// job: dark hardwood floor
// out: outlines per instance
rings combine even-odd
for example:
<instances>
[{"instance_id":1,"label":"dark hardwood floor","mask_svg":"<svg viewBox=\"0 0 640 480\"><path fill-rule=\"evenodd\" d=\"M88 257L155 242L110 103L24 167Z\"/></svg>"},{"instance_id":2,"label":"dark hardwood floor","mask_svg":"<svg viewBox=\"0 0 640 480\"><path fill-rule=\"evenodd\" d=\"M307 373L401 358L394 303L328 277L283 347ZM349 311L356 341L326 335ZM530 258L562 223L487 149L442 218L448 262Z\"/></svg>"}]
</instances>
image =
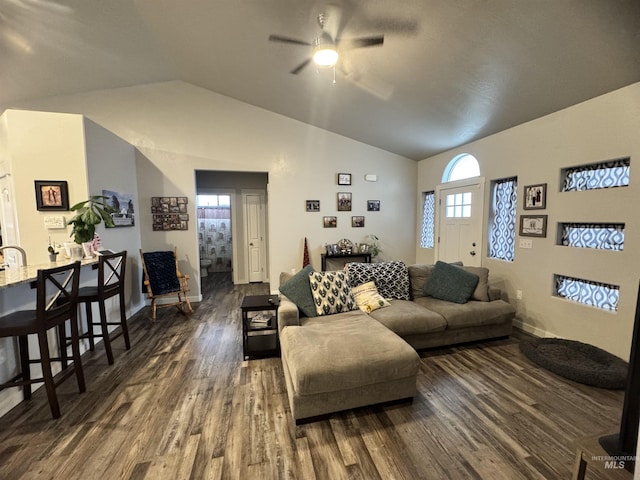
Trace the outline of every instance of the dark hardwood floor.
<instances>
[{"instance_id":1,"label":"dark hardwood floor","mask_svg":"<svg viewBox=\"0 0 640 480\"><path fill-rule=\"evenodd\" d=\"M239 307L243 295L269 292L267 284L232 286L229 275L216 274L206 280L205 299L187 319L173 309L162 309L155 325L147 320L145 311L131 321L132 350L125 351L121 337L114 342L115 365L108 366L102 346L83 357L88 391L80 395L72 378L59 387L62 418L53 421L42 389L0 419L0 479L265 479L278 478L301 479L569 479L573 468L575 438L617 429L624 393L593 388L565 380L533 365L518 350L519 333L512 338L423 352L418 381L419 393L412 403L371 407L335 414L323 420L296 427L291 417L279 358L243 361Z\"/></svg>"}]
</instances>

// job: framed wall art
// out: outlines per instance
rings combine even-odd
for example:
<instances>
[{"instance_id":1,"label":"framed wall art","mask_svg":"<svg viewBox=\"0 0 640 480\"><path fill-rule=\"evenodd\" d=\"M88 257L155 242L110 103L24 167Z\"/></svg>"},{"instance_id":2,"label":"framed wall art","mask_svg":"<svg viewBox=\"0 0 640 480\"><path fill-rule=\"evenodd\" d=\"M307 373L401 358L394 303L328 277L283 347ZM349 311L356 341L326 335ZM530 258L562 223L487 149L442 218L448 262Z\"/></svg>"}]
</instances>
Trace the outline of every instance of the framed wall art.
<instances>
[{"instance_id":1,"label":"framed wall art","mask_svg":"<svg viewBox=\"0 0 640 480\"><path fill-rule=\"evenodd\" d=\"M351 185L351 174L347 173L338 173L337 177L337 181L338 185Z\"/></svg>"},{"instance_id":2,"label":"framed wall art","mask_svg":"<svg viewBox=\"0 0 640 480\"><path fill-rule=\"evenodd\" d=\"M324 216L323 219L323 227L326 228L336 228L337 226L337 217L335 216Z\"/></svg>"},{"instance_id":3,"label":"framed wall art","mask_svg":"<svg viewBox=\"0 0 640 480\"><path fill-rule=\"evenodd\" d=\"M38 211L69 211L68 186L66 181L35 180L36 206Z\"/></svg>"},{"instance_id":4,"label":"framed wall art","mask_svg":"<svg viewBox=\"0 0 640 480\"><path fill-rule=\"evenodd\" d=\"M352 216L352 227L358 228L360 227L364 227L365 225L365 217L363 216Z\"/></svg>"},{"instance_id":5,"label":"framed wall art","mask_svg":"<svg viewBox=\"0 0 640 480\"><path fill-rule=\"evenodd\" d=\"M546 195L547 185L545 182L544 184L530 185L524 187L524 210L545 209L546 207Z\"/></svg>"},{"instance_id":6,"label":"framed wall art","mask_svg":"<svg viewBox=\"0 0 640 480\"><path fill-rule=\"evenodd\" d=\"M367 200L367 211L380 211L380 200Z\"/></svg>"},{"instance_id":7,"label":"framed wall art","mask_svg":"<svg viewBox=\"0 0 640 480\"><path fill-rule=\"evenodd\" d=\"M539 237L546 237L547 225L547 215L521 215L520 220L520 229L519 234L520 236Z\"/></svg>"},{"instance_id":8,"label":"framed wall art","mask_svg":"<svg viewBox=\"0 0 640 480\"><path fill-rule=\"evenodd\" d=\"M349 192L339 192L337 195L337 211L352 211L352 194Z\"/></svg>"},{"instance_id":9,"label":"framed wall art","mask_svg":"<svg viewBox=\"0 0 640 480\"><path fill-rule=\"evenodd\" d=\"M102 190L102 196L107 197L104 202L113 208L116 212L111 214L115 227L135 226L135 220L134 201L133 194L123 193L107 190Z\"/></svg>"},{"instance_id":10,"label":"framed wall art","mask_svg":"<svg viewBox=\"0 0 640 480\"><path fill-rule=\"evenodd\" d=\"M306 211L309 212L319 212L320 210L320 201L318 200L306 200Z\"/></svg>"}]
</instances>

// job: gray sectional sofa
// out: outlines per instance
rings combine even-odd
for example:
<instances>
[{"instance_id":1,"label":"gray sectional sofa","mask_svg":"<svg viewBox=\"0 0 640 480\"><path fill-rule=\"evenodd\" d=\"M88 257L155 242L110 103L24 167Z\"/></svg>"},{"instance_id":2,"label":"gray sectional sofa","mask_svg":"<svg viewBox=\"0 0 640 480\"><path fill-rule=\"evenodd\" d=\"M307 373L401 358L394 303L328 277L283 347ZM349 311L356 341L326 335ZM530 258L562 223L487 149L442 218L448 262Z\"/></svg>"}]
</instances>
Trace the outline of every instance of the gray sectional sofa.
<instances>
[{"instance_id":1,"label":"gray sectional sofa","mask_svg":"<svg viewBox=\"0 0 640 480\"><path fill-rule=\"evenodd\" d=\"M312 270L308 267L294 276L284 273L280 275L281 299L278 315L281 356L292 414L296 422L332 412L389 401L412 398L416 392L416 377L419 361L416 350L511 335L514 307L502 299L500 290L489 286L487 269L476 267L421 265L406 266L401 262L388 262L384 264L348 264L345 270L350 285L343 287L348 298L349 287L372 280L389 305L366 313L349 305L337 313L326 313L314 316L312 308L301 299L300 292L306 293L304 279ZM462 270L479 278L469 299L463 302L444 300L428 294L448 298L449 293L442 294L437 290L445 283L456 290L458 278L440 280L441 267L456 276ZM323 277L317 274L318 284L314 287L334 293L335 298L345 300L343 293L328 283L322 284ZM290 288L297 281L297 291ZM288 298L287 293L296 299Z\"/></svg>"}]
</instances>

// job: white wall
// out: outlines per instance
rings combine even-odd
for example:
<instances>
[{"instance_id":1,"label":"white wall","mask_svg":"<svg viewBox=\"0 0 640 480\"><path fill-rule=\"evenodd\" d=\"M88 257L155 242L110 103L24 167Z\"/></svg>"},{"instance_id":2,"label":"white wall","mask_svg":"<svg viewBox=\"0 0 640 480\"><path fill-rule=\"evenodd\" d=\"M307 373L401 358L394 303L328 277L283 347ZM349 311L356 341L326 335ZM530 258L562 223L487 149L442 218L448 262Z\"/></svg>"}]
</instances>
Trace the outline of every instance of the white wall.
<instances>
[{"instance_id":1,"label":"white wall","mask_svg":"<svg viewBox=\"0 0 640 480\"><path fill-rule=\"evenodd\" d=\"M321 252L325 243L334 243L343 237L361 243L371 233L381 236L384 258L414 262L416 230L415 178L418 166L411 160L182 82L168 82L157 84L94 92L25 103L20 107L81 113L138 148L137 168L142 244L145 249L163 248L176 244L185 264L180 267L194 279L198 279L198 250L195 223L195 170L261 171L269 173L269 252L271 289L277 288L279 272L301 267L304 236L308 238L314 265L319 269ZM150 196L189 196L190 229L186 231L151 232ZM337 212L336 195L340 190L353 192L353 212ZM352 173L352 187L338 187L335 176L338 172ZM337 229L322 229L322 215L338 215ZM320 199L321 213L306 213L305 199ZM366 228L355 229L351 226L351 215L366 215ZM367 199L381 199L381 212L366 212ZM378 183L364 182L365 173L378 174Z\"/></svg>"},{"instance_id":2,"label":"white wall","mask_svg":"<svg viewBox=\"0 0 640 480\"><path fill-rule=\"evenodd\" d=\"M486 209L489 201L491 180L513 176L518 176L518 215L531 212L521 209L524 185L548 183L547 210L534 212L548 215L547 238L533 238L533 249L516 248L514 263L492 260L483 252L482 264L490 268L492 283L505 289L517 309L517 317L524 328L539 335L556 336L573 339L598 346L628 360L640 269L640 234L637 211L640 199L640 84L635 84L575 106L419 162L417 198L420 203L420 192L431 190L439 183L444 169L448 162L460 153L470 153L479 160L481 172L487 181ZM560 193L560 168L619 158L631 156L630 187L594 191ZM611 252L569 248L556 245L557 222L622 222L626 224L624 252ZM620 286L619 309L615 314L552 297L554 274L561 274ZM417 262L432 263L433 251L421 249L418 244L416 248ZM523 300L516 300L515 290L523 290Z\"/></svg>"}]
</instances>

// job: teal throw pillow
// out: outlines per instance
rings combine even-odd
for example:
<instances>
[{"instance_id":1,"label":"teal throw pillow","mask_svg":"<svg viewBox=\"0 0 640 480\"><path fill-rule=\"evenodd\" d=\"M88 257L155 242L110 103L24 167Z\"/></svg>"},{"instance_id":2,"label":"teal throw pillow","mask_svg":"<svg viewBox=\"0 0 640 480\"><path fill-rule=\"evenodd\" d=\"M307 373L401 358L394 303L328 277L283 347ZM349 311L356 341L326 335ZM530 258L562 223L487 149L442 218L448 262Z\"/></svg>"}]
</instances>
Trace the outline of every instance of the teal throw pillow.
<instances>
[{"instance_id":1,"label":"teal throw pillow","mask_svg":"<svg viewBox=\"0 0 640 480\"><path fill-rule=\"evenodd\" d=\"M474 292L479 280L479 276L466 271L459 267L454 266L444 262L438 261L436 264L432 273L427 279L423 288L424 294L436 298L460 304L466 303L470 299Z\"/></svg>"},{"instance_id":2,"label":"teal throw pillow","mask_svg":"<svg viewBox=\"0 0 640 480\"><path fill-rule=\"evenodd\" d=\"M306 317L313 317L317 316L315 303L311 291L309 276L314 270L311 265L308 265L292 276L287 282L280 286L279 291L293 302Z\"/></svg>"}]
</instances>

